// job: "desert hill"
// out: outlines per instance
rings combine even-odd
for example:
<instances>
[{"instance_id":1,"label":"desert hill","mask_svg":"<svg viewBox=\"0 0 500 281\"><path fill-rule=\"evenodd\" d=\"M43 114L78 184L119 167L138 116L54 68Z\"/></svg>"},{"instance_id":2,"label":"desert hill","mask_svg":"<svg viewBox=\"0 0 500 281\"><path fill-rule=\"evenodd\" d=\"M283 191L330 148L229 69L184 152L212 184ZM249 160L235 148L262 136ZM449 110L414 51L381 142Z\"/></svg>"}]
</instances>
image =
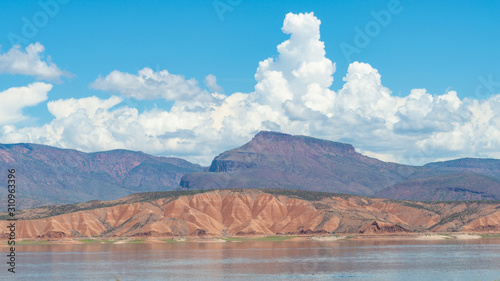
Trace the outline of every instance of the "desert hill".
<instances>
[{"instance_id":1,"label":"desert hill","mask_svg":"<svg viewBox=\"0 0 500 281\"><path fill-rule=\"evenodd\" d=\"M7 169L15 168L16 172L18 188L16 192L18 196L18 208L28 208L45 205L79 203L95 199L104 200L117 199L138 192L165 190L171 190L177 187L181 178L185 174L202 170L202 167L178 158L156 157L139 152L120 150L92 153L85 153L74 150L53 148L49 146L32 144L0 144L0 170L4 171L0 176L0 181L6 183ZM0 193L1 198L6 198L7 188L1 188ZM0 200L0 208L5 209L6 200Z\"/></svg>"},{"instance_id":2,"label":"desert hill","mask_svg":"<svg viewBox=\"0 0 500 281\"><path fill-rule=\"evenodd\" d=\"M104 202L96 201L72 205L55 206L24 210L18 216L16 237L21 238L31 238L44 239L74 237L136 237L203 236L267 235L290 234L320 234L343 233L374 234L395 234L433 232L500 232L500 201L432 202L399 201L350 195L307 191L266 189L227 189L221 190L179 191L155 192L135 194L118 200ZM1 229L0 237L7 238L7 229ZM2 214L1 219L7 219L6 214Z\"/></svg>"}]
</instances>

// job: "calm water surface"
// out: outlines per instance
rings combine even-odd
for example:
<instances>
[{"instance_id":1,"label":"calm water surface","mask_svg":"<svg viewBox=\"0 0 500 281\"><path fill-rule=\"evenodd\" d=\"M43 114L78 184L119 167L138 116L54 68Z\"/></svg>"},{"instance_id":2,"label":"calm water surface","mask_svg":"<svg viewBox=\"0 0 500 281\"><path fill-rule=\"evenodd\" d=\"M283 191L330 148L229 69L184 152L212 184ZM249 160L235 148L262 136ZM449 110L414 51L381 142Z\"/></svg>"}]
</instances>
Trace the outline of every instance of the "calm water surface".
<instances>
[{"instance_id":1,"label":"calm water surface","mask_svg":"<svg viewBox=\"0 0 500 281\"><path fill-rule=\"evenodd\" d=\"M0 275L0 280L115 280L116 276L123 280L316 280L500 280L500 239L496 238L471 240L409 241L383 241L379 240L361 241L253 241L217 243L136 244L45 245L24 245L17 248L18 257L15 275L8 272L4 261Z\"/></svg>"}]
</instances>

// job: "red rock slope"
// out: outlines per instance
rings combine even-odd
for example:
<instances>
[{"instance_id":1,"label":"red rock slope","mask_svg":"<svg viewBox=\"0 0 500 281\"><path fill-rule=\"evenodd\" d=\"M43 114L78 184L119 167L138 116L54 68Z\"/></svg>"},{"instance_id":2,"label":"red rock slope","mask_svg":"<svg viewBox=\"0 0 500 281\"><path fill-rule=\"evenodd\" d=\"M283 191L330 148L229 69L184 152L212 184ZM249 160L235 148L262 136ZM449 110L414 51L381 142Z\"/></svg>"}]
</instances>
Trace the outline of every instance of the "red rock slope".
<instances>
[{"instance_id":1,"label":"red rock slope","mask_svg":"<svg viewBox=\"0 0 500 281\"><path fill-rule=\"evenodd\" d=\"M286 190L213 190L195 194L179 196L182 192L168 192L146 193L129 196L119 200L104 202L97 201L80 204L27 210L20 214L16 232L18 238L107 237L162 236L189 236L200 235L215 236L297 234L358 233L363 234L382 234L424 232L462 231L473 232L500 232L500 201L425 203L407 201L399 201L347 195ZM1 230L0 237L6 238L6 230Z\"/></svg>"}]
</instances>

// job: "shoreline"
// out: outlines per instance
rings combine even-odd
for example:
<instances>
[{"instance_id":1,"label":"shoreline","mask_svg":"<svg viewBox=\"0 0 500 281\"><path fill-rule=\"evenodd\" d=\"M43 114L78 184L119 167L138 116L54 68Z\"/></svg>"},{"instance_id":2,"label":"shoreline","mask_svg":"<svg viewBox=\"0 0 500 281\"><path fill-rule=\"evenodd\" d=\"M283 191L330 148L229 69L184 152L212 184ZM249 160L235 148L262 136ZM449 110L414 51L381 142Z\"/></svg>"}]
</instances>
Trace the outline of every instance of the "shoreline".
<instances>
[{"instance_id":1,"label":"shoreline","mask_svg":"<svg viewBox=\"0 0 500 281\"><path fill-rule=\"evenodd\" d=\"M261 236L256 235L252 236L202 237L195 236L179 237L131 237L109 238L73 238L51 239L16 239L16 246L31 245L70 244L151 244L158 243L162 244L177 243L215 243L238 242L257 242L268 241L272 242L289 241L311 241L326 242L351 240L358 241L370 240L399 241L404 240L427 241L450 240L471 240L489 238L500 238L500 233L424 233L420 234L408 234L402 235L398 234L392 235L390 234L382 235L342 234L318 236L319 235L286 235ZM0 240L0 247L11 247L7 244L7 240Z\"/></svg>"}]
</instances>

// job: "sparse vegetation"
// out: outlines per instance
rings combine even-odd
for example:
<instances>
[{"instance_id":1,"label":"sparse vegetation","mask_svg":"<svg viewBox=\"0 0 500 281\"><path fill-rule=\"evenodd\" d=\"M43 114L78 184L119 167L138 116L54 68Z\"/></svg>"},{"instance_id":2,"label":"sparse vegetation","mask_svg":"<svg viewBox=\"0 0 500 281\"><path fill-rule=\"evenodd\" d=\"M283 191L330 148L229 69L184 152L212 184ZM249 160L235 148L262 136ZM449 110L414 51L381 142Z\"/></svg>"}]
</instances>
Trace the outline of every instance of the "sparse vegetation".
<instances>
[{"instance_id":1,"label":"sparse vegetation","mask_svg":"<svg viewBox=\"0 0 500 281\"><path fill-rule=\"evenodd\" d=\"M483 238L500 238L500 234L478 234Z\"/></svg>"},{"instance_id":2,"label":"sparse vegetation","mask_svg":"<svg viewBox=\"0 0 500 281\"><path fill-rule=\"evenodd\" d=\"M219 238L230 242L247 241L284 241L293 238L297 236L266 236L264 237L255 237L257 238L249 237L229 237Z\"/></svg>"},{"instance_id":3,"label":"sparse vegetation","mask_svg":"<svg viewBox=\"0 0 500 281\"><path fill-rule=\"evenodd\" d=\"M168 239L162 239L160 240L166 243L186 243L189 241L184 240Z\"/></svg>"},{"instance_id":4,"label":"sparse vegetation","mask_svg":"<svg viewBox=\"0 0 500 281\"><path fill-rule=\"evenodd\" d=\"M251 240L264 241L282 241L290 239L295 237L297 236L268 236L266 237L255 238Z\"/></svg>"},{"instance_id":5,"label":"sparse vegetation","mask_svg":"<svg viewBox=\"0 0 500 281\"><path fill-rule=\"evenodd\" d=\"M352 197L371 198L371 197L351 195L347 194L334 193L324 192L309 191L305 190L289 189L259 189L264 192L275 195L280 195L300 199L308 201L319 201L326 198L337 197L344 199L348 199ZM242 191L244 190L239 190Z\"/></svg>"},{"instance_id":6,"label":"sparse vegetation","mask_svg":"<svg viewBox=\"0 0 500 281\"><path fill-rule=\"evenodd\" d=\"M390 200L393 201L404 206L417 209L425 210L433 213L440 214L439 209L440 208L435 208L438 206L427 203L428 202L419 204L417 204L421 202L414 201L416 202L408 201L402 201Z\"/></svg>"},{"instance_id":7,"label":"sparse vegetation","mask_svg":"<svg viewBox=\"0 0 500 281\"><path fill-rule=\"evenodd\" d=\"M428 229L432 229L438 226L457 220L465 224L465 223L475 218L471 217L473 214L477 213L477 208L468 208L460 212L454 213L449 216L444 218L439 222Z\"/></svg>"},{"instance_id":8,"label":"sparse vegetation","mask_svg":"<svg viewBox=\"0 0 500 281\"><path fill-rule=\"evenodd\" d=\"M232 241L241 241L248 240L248 239L241 237L223 237L225 238L220 238L220 239L231 242Z\"/></svg>"},{"instance_id":9,"label":"sparse vegetation","mask_svg":"<svg viewBox=\"0 0 500 281\"><path fill-rule=\"evenodd\" d=\"M145 239L132 239L134 240L129 240L125 242L128 244L140 244L144 243Z\"/></svg>"},{"instance_id":10,"label":"sparse vegetation","mask_svg":"<svg viewBox=\"0 0 500 281\"><path fill-rule=\"evenodd\" d=\"M94 239L79 239L76 241L81 242L86 244L90 244L103 243L110 244L115 242L117 241L110 240Z\"/></svg>"},{"instance_id":11,"label":"sparse vegetation","mask_svg":"<svg viewBox=\"0 0 500 281\"><path fill-rule=\"evenodd\" d=\"M42 245L47 244L50 242L47 240L19 240L21 241L16 241L16 245Z\"/></svg>"}]
</instances>

